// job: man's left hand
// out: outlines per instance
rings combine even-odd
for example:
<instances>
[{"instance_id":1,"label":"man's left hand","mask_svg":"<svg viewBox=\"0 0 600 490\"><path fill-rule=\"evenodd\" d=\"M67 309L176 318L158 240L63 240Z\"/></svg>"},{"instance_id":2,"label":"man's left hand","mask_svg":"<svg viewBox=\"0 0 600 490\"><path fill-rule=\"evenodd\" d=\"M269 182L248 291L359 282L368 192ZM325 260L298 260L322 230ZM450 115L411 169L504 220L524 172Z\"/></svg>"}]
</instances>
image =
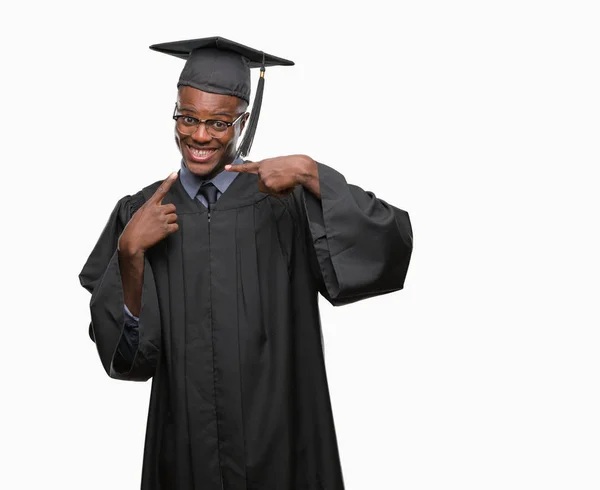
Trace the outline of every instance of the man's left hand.
<instances>
[{"instance_id":1,"label":"man's left hand","mask_svg":"<svg viewBox=\"0 0 600 490\"><path fill-rule=\"evenodd\" d=\"M258 174L259 186L260 191L277 196L285 196L292 192L297 185L302 185L319 198L318 171L316 162L311 158L305 155L293 155L266 159L258 162L249 162L242 164L224 166L226 170L231 172L248 173Z\"/></svg>"}]
</instances>

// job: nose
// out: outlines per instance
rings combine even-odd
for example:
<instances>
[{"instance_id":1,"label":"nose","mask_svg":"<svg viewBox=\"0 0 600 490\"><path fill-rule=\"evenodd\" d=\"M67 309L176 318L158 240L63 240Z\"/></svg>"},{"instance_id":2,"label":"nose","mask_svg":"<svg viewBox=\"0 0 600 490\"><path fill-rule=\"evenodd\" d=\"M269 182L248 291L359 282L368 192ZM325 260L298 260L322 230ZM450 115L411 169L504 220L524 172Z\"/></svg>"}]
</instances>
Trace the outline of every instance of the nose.
<instances>
[{"instance_id":1,"label":"nose","mask_svg":"<svg viewBox=\"0 0 600 490\"><path fill-rule=\"evenodd\" d=\"M192 139L197 142L204 143L208 142L214 138L208 133L207 128L205 123L201 122L195 132L191 134Z\"/></svg>"}]
</instances>

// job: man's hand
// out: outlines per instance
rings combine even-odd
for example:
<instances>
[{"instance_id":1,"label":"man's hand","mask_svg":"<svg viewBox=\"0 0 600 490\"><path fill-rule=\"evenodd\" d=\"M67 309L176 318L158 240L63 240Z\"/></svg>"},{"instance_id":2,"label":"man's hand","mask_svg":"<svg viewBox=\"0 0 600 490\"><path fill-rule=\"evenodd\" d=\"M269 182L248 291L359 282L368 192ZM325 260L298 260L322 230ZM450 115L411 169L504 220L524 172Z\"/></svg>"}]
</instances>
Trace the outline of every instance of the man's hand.
<instances>
[{"instance_id":1,"label":"man's hand","mask_svg":"<svg viewBox=\"0 0 600 490\"><path fill-rule=\"evenodd\" d=\"M258 175L260 191L266 193L278 196L285 196L292 192L297 185L301 185L318 197L320 196L317 162L305 155L292 155L267 159L257 162L250 162L242 164L224 166L226 170L231 172L248 173L252 173Z\"/></svg>"},{"instance_id":2,"label":"man's hand","mask_svg":"<svg viewBox=\"0 0 600 490\"><path fill-rule=\"evenodd\" d=\"M150 248L157 243L178 230L177 217L175 213L176 207L172 204L163 205L162 200L178 177L177 173L173 172L158 188L151 198L142 205L129 221L119 239L119 251L127 255L136 255L140 253L144 253Z\"/></svg>"}]
</instances>

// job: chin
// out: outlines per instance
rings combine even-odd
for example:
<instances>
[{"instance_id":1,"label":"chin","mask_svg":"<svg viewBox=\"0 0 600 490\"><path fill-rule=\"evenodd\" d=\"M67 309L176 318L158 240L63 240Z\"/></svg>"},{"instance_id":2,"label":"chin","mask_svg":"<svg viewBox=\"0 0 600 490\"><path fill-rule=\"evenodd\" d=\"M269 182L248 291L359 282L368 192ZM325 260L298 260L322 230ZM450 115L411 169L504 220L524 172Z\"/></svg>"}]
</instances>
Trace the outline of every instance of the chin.
<instances>
[{"instance_id":1,"label":"chin","mask_svg":"<svg viewBox=\"0 0 600 490\"><path fill-rule=\"evenodd\" d=\"M206 164L191 162L185 162L185 163L189 171L193 174L200 177L213 176L220 172L225 166L220 162L213 164Z\"/></svg>"}]
</instances>

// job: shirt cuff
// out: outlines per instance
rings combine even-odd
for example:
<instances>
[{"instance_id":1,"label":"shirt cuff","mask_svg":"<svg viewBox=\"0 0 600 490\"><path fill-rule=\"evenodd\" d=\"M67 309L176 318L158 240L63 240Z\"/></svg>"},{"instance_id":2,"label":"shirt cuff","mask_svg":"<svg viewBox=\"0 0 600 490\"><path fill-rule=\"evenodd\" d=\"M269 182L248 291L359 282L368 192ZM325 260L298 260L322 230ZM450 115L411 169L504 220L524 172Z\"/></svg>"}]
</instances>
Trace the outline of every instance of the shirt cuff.
<instances>
[{"instance_id":1,"label":"shirt cuff","mask_svg":"<svg viewBox=\"0 0 600 490\"><path fill-rule=\"evenodd\" d=\"M124 304L124 311L126 315L127 316L131 319L134 320L137 324L139 321L139 317L134 316L130 311L127 306L127 305Z\"/></svg>"}]
</instances>

